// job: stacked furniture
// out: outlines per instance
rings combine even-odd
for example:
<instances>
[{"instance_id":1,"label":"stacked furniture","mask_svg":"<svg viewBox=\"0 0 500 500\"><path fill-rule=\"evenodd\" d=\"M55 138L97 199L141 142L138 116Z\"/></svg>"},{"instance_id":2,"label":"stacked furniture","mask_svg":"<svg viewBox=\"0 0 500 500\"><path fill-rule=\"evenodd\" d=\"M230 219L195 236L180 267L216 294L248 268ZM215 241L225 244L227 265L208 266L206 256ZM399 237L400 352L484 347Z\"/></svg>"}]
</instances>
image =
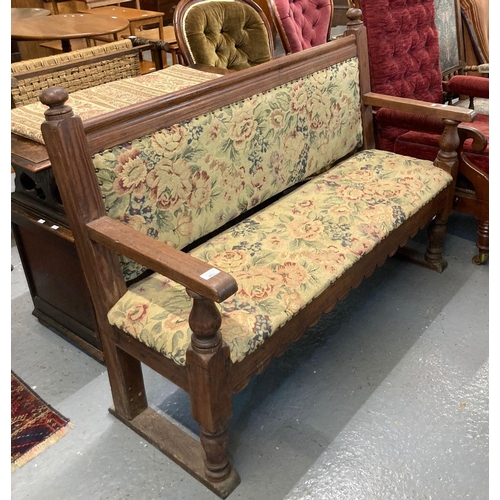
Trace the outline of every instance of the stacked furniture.
<instances>
[{"instance_id":1,"label":"stacked furniture","mask_svg":"<svg viewBox=\"0 0 500 500\"><path fill-rule=\"evenodd\" d=\"M489 0L460 0L460 4L465 36L465 58L467 65L472 67L489 63Z\"/></svg>"}]
</instances>

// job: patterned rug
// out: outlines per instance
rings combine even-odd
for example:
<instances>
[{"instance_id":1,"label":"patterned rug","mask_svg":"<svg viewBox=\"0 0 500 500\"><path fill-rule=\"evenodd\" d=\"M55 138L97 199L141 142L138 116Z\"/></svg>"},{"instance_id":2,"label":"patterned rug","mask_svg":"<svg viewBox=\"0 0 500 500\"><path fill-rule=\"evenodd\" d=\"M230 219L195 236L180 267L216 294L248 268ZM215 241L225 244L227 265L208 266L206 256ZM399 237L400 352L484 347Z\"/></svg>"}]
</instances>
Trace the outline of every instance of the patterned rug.
<instances>
[{"instance_id":1,"label":"patterned rug","mask_svg":"<svg viewBox=\"0 0 500 500\"><path fill-rule=\"evenodd\" d=\"M35 392L26 385L18 376L11 372L11 473L34 458L42 451L57 441L67 433L68 427L72 427L68 419L64 417L38 397Z\"/></svg>"}]
</instances>

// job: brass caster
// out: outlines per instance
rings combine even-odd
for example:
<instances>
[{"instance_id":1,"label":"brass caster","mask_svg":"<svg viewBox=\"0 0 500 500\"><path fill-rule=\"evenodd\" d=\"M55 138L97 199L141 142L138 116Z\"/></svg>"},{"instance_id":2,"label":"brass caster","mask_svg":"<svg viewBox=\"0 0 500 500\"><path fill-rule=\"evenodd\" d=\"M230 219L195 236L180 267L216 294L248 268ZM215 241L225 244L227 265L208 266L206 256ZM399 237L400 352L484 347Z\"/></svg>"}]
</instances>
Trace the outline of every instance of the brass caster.
<instances>
[{"instance_id":1,"label":"brass caster","mask_svg":"<svg viewBox=\"0 0 500 500\"><path fill-rule=\"evenodd\" d=\"M473 264L477 265L481 265L485 263L488 259L489 255L488 253L481 253L483 254L475 255L472 259Z\"/></svg>"}]
</instances>

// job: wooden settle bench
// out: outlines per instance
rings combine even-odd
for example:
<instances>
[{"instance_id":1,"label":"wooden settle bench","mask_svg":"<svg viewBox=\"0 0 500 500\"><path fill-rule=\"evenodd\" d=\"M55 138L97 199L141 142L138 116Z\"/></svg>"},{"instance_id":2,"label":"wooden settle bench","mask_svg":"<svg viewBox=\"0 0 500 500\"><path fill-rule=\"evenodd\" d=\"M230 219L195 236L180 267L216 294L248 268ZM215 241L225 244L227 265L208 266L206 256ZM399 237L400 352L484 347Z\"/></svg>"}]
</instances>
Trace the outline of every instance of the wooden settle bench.
<instances>
[{"instance_id":1,"label":"wooden settle bench","mask_svg":"<svg viewBox=\"0 0 500 500\"><path fill-rule=\"evenodd\" d=\"M42 133L94 305L113 397L112 413L224 499L241 482L228 457L228 423L232 413L232 395L244 389L253 375L259 374L311 325L332 308L422 228L428 226L429 245L420 263L440 272L447 266L441 255L446 223L452 205L459 144L458 123L474 121L475 111L371 94L365 36L360 10L351 9L345 36L320 46L83 121L65 103L67 96L62 88L45 89L40 100L48 106ZM441 149L435 163L375 150L371 106L383 106L443 118ZM193 419L199 424L200 440L195 439L148 405L140 364L144 363L189 393Z\"/></svg>"}]
</instances>

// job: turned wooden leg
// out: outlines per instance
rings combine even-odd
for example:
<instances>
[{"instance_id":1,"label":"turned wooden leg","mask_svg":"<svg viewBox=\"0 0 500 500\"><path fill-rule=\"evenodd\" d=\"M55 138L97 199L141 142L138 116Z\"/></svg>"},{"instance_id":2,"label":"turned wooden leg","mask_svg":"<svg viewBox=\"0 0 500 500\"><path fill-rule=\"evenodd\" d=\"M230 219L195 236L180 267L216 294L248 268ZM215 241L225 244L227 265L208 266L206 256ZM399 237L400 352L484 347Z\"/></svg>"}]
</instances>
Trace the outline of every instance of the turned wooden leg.
<instances>
[{"instance_id":1,"label":"turned wooden leg","mask_svg":"<svg viewBox=\"0 0 500 500\"><path fill-rule=\"evenodd\" d=\"M447 262L442 258L443 250L443 243L446 233L446 221L444 221L437 216L430 224L428 229L429 243L424 256L426 262L432 267L440 272L442 272L447 266Z\"/></svg>"},{"instance_id":2,"label":"turned wooden leg","mask_svg":"<svg viewBox=\"0 0 500 500\"><path fill-rule=\"evenodd\" d=\"M192 332L191 345L187 352L186 363L188 368L192 415L199 424L200 428L200 440L205 453L205 473L208 480L215 483L228 480L234 483L234 487L240 482L239 477L232 467L227 455L227 427L228 421L232 414L232 396L227 369L229 361L229 348L224 344L219 330L221 323L220 313L215 303L193 292L188 292L193 299L193 306L190 316L189 322Z\"/></svg>"},{"instance_id":3,"label":"turned wooden leg","mask_svg":"<svg viewBox=\"0 0 500 500\"><path fill-rule=\"evenodd\" d=\"M231 471L231 465L226 455L228 437L227 430L223 430L220 434L212 434L201 428L200 433L200 440L206 454L205 465L205 474L214 482L219 482L228 477Z\"/></svg>"},{"instance_id":4,"label":"turned wooden leg","mask_svg":"<svg viewBox=\"0 0 500 500\"><path fill-rule=\"evenodd\" d=\"M488 260L489 254L489 221L479 221L478 226L478 238L476 246L477 246L479 250L479 254L473 257L472 262L477 265L483 264Z\"/></svg>"}]
</instances>

